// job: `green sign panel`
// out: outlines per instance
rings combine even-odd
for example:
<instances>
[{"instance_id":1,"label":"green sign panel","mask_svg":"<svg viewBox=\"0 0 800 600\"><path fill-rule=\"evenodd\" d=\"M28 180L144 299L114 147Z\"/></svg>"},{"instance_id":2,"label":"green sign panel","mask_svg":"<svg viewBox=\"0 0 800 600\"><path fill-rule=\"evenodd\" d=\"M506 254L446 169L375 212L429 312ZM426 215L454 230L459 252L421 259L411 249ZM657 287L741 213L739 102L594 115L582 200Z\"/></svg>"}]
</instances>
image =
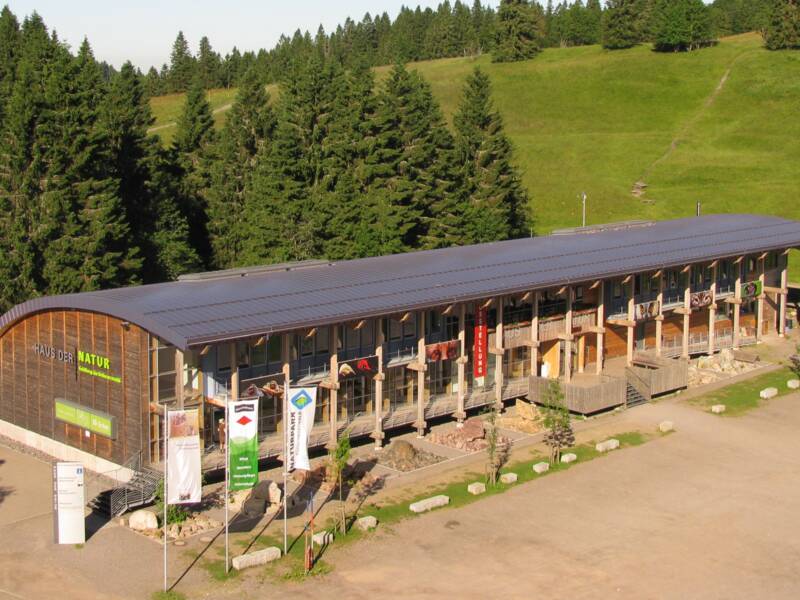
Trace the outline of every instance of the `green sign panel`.
<instances>
[{"instance_id":1,"label":"green sign panel","mask_svg":"<svg viewBox=\"0 0 800 600\"><path fill-rule=\"evenodd\" d=\"M105 413L84 407L69 401L57 398L55 401L55 418L60 421L73 425L81 427L94 433L113 439L115 436L115 418Z\"/></svg>"},{"instance_id":2,"label":"green sign panel","mask_svg":"<svg viewBox=\"0 0 800 600\"><path fill-rule=\"evenodd\" d=\"M763 284L759 279L754 281L742 284L741 289L741 296L746 299L754 298L760 296L763 292Z\"/></svg>"},{"instance_id":3,"label":"green sign panel","mask_svg":"<svg viewBox=\"0 0 800 600\"><path fill-rule=\"evenodd\" d=\"M234 490L249 489L258 483L258 399L231 402L228 406L228 421L227 425L229 444L229 489Z\"/></svg>"}]
</instances>

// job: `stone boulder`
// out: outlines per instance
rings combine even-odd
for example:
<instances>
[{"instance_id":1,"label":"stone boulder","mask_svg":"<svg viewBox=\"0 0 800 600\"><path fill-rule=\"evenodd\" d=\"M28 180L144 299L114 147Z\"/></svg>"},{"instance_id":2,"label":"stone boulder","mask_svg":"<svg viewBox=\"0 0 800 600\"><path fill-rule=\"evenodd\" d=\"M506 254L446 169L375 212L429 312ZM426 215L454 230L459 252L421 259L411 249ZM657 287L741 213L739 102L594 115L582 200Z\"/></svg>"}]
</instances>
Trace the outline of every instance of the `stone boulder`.
<instances>
[{"instance_id":1,"label":"stone boulder","mask_svg":"<svg viewBox=\"0 0 800 600\"><path fill-rule=\"evenodd\" d=\"M518 474L511 472L501 474L500 478L500 482L504 484L511 484L516 483L518 479Z\"/></svg>"},{"instance_id":2,"label":"stone boulder","mask_svg":"<svg viewBox=\"0 0 800 600\"><path fill-rule=\"evenodd\" d=\"M277 547L269 547L264 549L237 556L232 559L232 565L234 569L238 571L250 567L264 565L281 557L281 550Z\"/></svg>"},{"instance_id":3,"label":"stone boulder","mask_svg":"<svg viewBox=\"0 0 800 600\"><path fill-rule=\"evenodd\" d=\"M159 528L157 516L151 511L145 509L141 509L134 512L130 515L128 524L131 529L141 531L155 529Z\"/></svg>"},{"instance_id":4,"label":"stone boulder","mask_svg":"<svg viewBox=\"0 0 800 600\"><path fill-rule=\"evenodd\" d=\"M267 495L270 505L277 505L281 503L282 499L282 490L276 482L273 481L269 483L268 490L268 495Z\"/></svg>"},{"instance_id":5,"label":"stone boulder","mask_svg":"<svg viewBox=\"0 0 800 600\"><path fill-rule=\"evenodd\" d=\"M486 491L486 485L482 482L473 482L468 485L467 488L468 493L475 495L480 495Z\"/></svg>"},{"instance_id":6,"label":"stone boulder","mask_svg":"<svg viewBox=\"0 0 800 600\"><path fill-rule=\"evenodd\" d=\"M334 533L327 531L320 531L322 532L315 533L312 537L312 543L318 546L325 546L332 543L334 540Z\"/></svg>"},{"instance_id":7,"label":"stone boulder","mask_svg":"<svg viewBox=\"0 0 800 600\"><path fill-rule=\"evenodd\" d=\"M485 435L484 423L479 417L471 417L465 421L463 428L460 431L461 436L467 441L473 441L479 439L483 439Z\"/></svg>"},{"instance_id":8,"label":"stone boulder","mask_svg":"<svg viewBox=\"0 0 800 600\"><path fill-rule=\"evenodd\" d=\"M573 462L577 460L577 458L576 454L572 453L566 453L561 456L561 462L567 464Z\"/></svg>"},{"instance_id":9,"label":"stone boulder","mask_svg":"<svg viewBox=\"0 0 800 600\"><path fill-rule=\"evenodd\" d=\"M617 449L619 448L620 444L619 440L612 438L603 442L596 444L596 451L602 453Z\"/></svg>"},{"instance_id":10,"label":"stone boulder","mask_svg":"<svg viewBox=\"0 0 800 600\"><path fill-rule=\"evenodd\" d=\"M663 421L658 425L658 429L661 433L665 433L670 432L674 430L674 423L671 421Z\"/></svg>"},{"instance_id":11,"label":"stone boulder","mask_svg":"<svg viewBox=\"0 0 800 600\"><path fill-rule=\"evenodd\" d=\"M375 529L378 525L378 521L376 517L372 516L365 516L358 519L355 524L358 529L362 531L367 531Z\"/></svg>"},{"instance_id":12,"label":"stone boulder","mask_svg":"<svg viewBox=\"0 0 800 600\"><path fill-rule=\"evenodd\" d=\"M726 405L722 404L716 404L711 407L711 412L715 414L720 414L726 411Z\"/></svg>"},{"instance_id":13,"label":"stone boulder","mask_svg":"<svg viewBox=\"0 0 800 600\"><path fill-rule=\"evenodd\" d=\"M533 465L533 471L537 473L538 474L542 474L548 471L550 467L549 463L545 462L540 462Z\"/></svg>"},{"instance_id":14,"label":"stone boulder","mask_svg":"<svg viewBox=\"0 0 800 600\"><path fill-rule=\"evenodd\" d=\"M405 440L397 439L390 444L386 452L389 455L396 461L413 461L417 453L416 449L412 444Z\"/></svg>"},{"instance_id":15,"label":"stone boulder","mask_svg":"<svg viewBox=\"0 0 800 600\"><path fill-rule=\"evenodd\" d=\"M795 390L800 389L800 379L791 379L787 381L787 388Z\"/></svg>"},{"instance_id":16,"label":"stone boulder","mask_svg":"<svg viewBox=\"0 0 800 600\"><path fill-rule=\"evenodd\" d=\"M423 513L439 507L446 506L450 501L449 497L445 495L438 495L415 502L409 505L409 511L416 513Z\"/></svg>"},{"instance_id":17,"label":"stone boulder","mask_svg":"<svg viewBox=\"0 0 800 600\"><path fill-rule=\"evenodd\" d=\"M769 387L764 389L760 393L760 398L765 399L769 399L774 397L778 395L778 390L774 387Z\"/></svg>"}]
</instances>

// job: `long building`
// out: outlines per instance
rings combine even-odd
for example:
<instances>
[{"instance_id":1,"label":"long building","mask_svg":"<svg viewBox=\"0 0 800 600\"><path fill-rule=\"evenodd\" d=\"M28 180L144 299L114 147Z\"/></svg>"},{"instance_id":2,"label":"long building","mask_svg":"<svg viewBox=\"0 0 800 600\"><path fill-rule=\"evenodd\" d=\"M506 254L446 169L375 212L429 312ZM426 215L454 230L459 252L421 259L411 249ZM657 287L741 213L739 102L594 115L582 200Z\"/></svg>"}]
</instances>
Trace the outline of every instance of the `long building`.
<instances>
[{"instance_id":1,"label":"long building","mask_svg":"<svg viewBox=\"0 0 800 600\"><path fill-rule=\"evenodd\" d=\"M558 232L549 236L340 262L316 261L191 275L174 282L33 299L16 306L0 318L0 433L63 458L80 460L98 472L136 460L157 468L162 459L165 409L199 407L202 416L205 469L219 468L223 459L218 450L219 423L227 399L260 396L259 432L262 457L278 456L281 449L283 383L319 387L312 446L326 445L348 427L352 436L371 436L378 446L389 429L412 425L423 435L431 419L449 415L461 422L470 410L524 396L536 401L548 379L559 379L571 410L589 414L685 386L687 357L755 343L768 333L785 333L788 249L800 245L800 223L767 216L719 215L658 222L630 222Z\"/></svg>"}]
</instances>

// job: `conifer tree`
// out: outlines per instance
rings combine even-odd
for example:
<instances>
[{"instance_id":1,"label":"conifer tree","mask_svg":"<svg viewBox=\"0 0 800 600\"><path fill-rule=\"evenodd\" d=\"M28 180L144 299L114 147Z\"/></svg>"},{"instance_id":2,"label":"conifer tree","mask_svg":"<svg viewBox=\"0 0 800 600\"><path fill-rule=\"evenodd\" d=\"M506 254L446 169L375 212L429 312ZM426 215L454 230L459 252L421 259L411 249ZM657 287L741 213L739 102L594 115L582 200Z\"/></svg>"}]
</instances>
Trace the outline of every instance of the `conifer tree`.
<instances>
[{"instance_id":1,"label":"conifer tree","mask_svg":"<svg viewBox=\"0 0 800 600\"><path fill-rule=\"evenodd\" d=\"M653 9L653 22L654 48L659 51L680 51L697 49L710 42L712 36L709 10L702 0L656 0Z\"/></svg>"},{"instance_id":2,"label":"conifer tree","mask_svg":"<svg viewBox=\"0 0 800 600\"><path fill-rule=\"evenodd\" d=\"M179 32L173 44L170 60L169 73L169 87L171 92L180 92L188 89L192 81L195 67L193 58L190 52L188 44L182 31Z\"/></svg>"},{"instance_id":3,"label":"conifer tree","mask_svg":"<svg viewBox=\"0 0 800 600\"><path fill-rule=\"evenodd\" d=\"M468 244L488 242L525 236L529 226L526 216L528 209L528 196L512 163L512 146L503 131L502 119L492 106L490 81L485 73L477 68L467 79L459 108L454 118L458 164L463 165L462 182L465 204L463 212L462 243Z\"/></svg>"},{"instance_id":4,"label":"conifer tree","mask_svg":"<svg viewBox=\"0 0 800 600\"><path fill-rule=\"evenodd\" d=\"M220 85L220 76L221 62L220 57L212 48L208 37L204 36L200 39L197 61L197 73L205 89L210 89Z\"/></svg>"},{"instance_id":5,"label":"conifer tree","mask_svg":"<svg viewBox=\"0 0 800 600\"><path fill-rule=\"evenodd\" d=\"M543 15L538 4L531 5L527 0L502 0L497 14L495 47L492 54L492 61L497 62L511 62L525 60L535 57L540 50L540 44L542 36Z\"/></svg>"},{"instance_id":6,"label":"conifer tree","mask_svg":"<svg viewBox=\"0 0 800 600\"><path fill-rule=\"evenodd\" d=\"M216 268L230 268L240 261L246 230L244 219L244 191L249 188L257 156L262 147L268 148L276 123L269 96L254 69L250 69L245 75L218 141L213 150L213 158L210 174L210 183L206 193L209 220L208 227L212 252L213 264Z\"/></svg>"},{"instance_id":7,"label":"conifer tree","mask_svg":"<svg viewBox=\"0 0 800 600\"><path fill-rule=\"evenodd\" d=\"M6 5L0 12L0 123L2 123L5 110L5 104L11 94L14 82L17 63L19 58L21 40L20 36L19 23L16 17Z\"/></svg>"},{"instance_id":8,"label":"conifer tree","mask_svg":"<svg viewBox=\"0 0 800 600\"><path fill-rule=\"evenodd\" d=\"M771 50L800 48L800 2L796 0L773 0L771 9L768 13L767 22L763 35L766 47Z\"/></svg>"},{"instance_id":9,"label":"conifer tree","mask_svg":"<svg viewBox=\"0 0 800 600\"><path fill-rule=\"evenodd\" d=\"M603 25L602 40L603 47L607 49L620 49L629 48L637 44L641 38L637 29L638 9L639 0L608 0L602 21Z\"/></svg>"}]
</instances>

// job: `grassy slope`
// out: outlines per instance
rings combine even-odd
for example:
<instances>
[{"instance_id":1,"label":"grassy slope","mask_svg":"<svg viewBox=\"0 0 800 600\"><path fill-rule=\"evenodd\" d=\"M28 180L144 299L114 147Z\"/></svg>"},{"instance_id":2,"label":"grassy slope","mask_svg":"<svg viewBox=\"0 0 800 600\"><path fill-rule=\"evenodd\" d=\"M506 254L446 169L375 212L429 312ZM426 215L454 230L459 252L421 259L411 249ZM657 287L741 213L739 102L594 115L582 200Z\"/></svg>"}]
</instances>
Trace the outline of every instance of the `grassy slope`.
<instances>
[{"instance_id":1,"label":"grassy slope","mask_svg":"<svg viewBox=\"0 0 800 600\"><path fill-rule=\"evenodd\" d=\"M590 223L636 218L669 218L694 214L695 203L701 200L704 212L757 212L800 218L800 168L800 52L767 52L761 48L760 36L750 34L724 39L718 46L691 53L660 54L643 47L610 53L596 46L547 50L534 60L510 64L492 64L488 56L423 62L412 65L429 81L448 118L457 107L464 79L477 64L487 71L493 81L495 101L516 148L517 161L532 197L537 233L580 224L579 192L586 191L589 197L587 218ZM632 186L666 152L675 137L679 142L676 149L649 172L647 194L641 199L631 195ZM732 73L712 104L705 105L729 67ZM158 115L175 113L161 105ZM379 77L388 70L381 67Z\"/></svg>"}]
</instances>

